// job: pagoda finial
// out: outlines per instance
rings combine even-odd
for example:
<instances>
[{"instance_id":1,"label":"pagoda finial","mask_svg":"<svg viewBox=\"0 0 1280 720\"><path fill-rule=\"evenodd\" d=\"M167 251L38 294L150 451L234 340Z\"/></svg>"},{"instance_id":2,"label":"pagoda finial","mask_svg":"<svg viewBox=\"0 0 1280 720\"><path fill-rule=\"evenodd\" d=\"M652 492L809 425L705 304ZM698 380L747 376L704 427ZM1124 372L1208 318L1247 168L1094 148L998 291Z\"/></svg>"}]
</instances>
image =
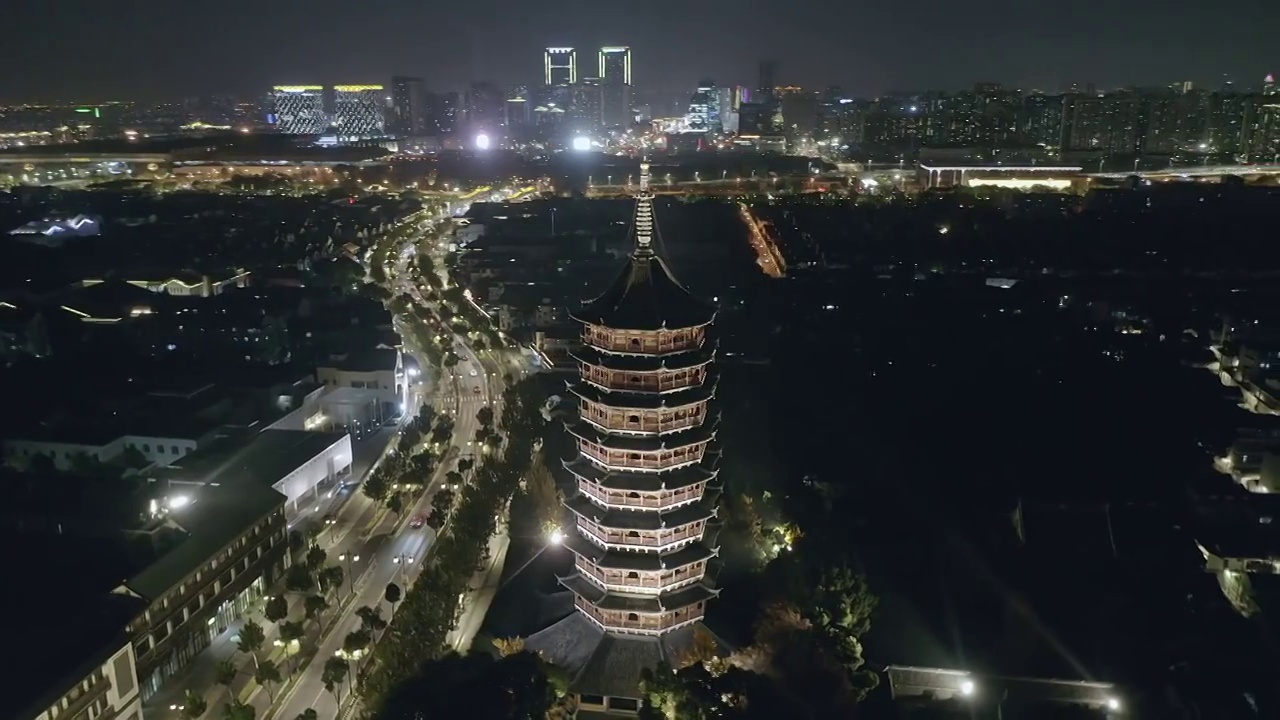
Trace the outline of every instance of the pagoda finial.
<instances>
[{"instance_id":1,"label":"pagoda finial","mask_svg":"<svg viewBox=\"0 0 1280 720\"><path fill-rule=\"evenodd\" d=\"M636 255L647 255L652 253L653 225L654 221L652 203L652 196L649 190L650 167L646 157L640 164L640 178L635 217Z\"/></svg>"}]
</instances>

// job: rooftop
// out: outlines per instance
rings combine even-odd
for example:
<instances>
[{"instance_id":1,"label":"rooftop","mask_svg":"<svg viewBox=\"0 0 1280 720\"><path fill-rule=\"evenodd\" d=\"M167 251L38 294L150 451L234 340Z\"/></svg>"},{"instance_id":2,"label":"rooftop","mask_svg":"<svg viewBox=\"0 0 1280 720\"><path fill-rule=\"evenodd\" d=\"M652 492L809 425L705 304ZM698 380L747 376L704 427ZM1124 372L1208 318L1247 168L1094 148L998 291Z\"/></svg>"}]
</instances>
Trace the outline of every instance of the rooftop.
<instances>
[{"instance_id":1,"label":"rooftop","mask_svg":"<svg viewBox=\"0 0 1280 720\"><path fill-rule=\"evenodd\" d=\"M672 275L664 260L654 254L638 252L632 256L615 281L603 294L585 305L570 312L572 317L584 323L618 329L653 330L697 327L712 323L716 313L714 306L692 296Z\"/></svg>"},{"instance_id":2,"label":"rooftop","mask_svg":"<svg viewBox=\"0 0 1280 720\"><path fill-rule=\"evenodd\" d=\"M570 472L591 482L596 482L607 488L613 489L652 492L680 489L704 481L712 481L717 477L720 452L708 451L701 463L682 467L671 471L656 473L622 472L611 471L601 468L585 458L576 454L572 460L566 462L565 466Z\"/></svg>"}]
</instances>

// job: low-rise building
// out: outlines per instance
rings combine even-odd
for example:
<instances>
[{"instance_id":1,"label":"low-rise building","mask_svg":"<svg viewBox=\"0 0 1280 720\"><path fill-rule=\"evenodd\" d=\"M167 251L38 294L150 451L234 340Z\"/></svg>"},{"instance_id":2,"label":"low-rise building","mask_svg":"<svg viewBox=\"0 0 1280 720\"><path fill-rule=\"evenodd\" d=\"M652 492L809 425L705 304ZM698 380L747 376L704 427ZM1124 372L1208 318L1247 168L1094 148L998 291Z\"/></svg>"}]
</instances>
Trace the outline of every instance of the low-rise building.
<instances>
[{"instance_id":1,"label":"low-rise building","mask_svg":"<svg viewBox=\"0 0 1280 720\"><path fill-rule=\"evenodd\" d=\"M142 720L142 702L133 647L124 631L124 626L141 605L140 601L118 597L98 597L86 605L61 603L59 608L71 611L58 614L58 623L38 623L30 643L23 643L23 662L13 662L6 671L6 692L0 696L0 716L17 720ZM11 641L20 642L28 633L16 629ZM32 612L48 613L51 609L46 605Z\"/></svg>"},{"instance_id":2,"label":"low-rise building","mask_svg":"<svg viewBox=\"0 0 1280 720\"><path fill-rule=\"evenodd\" d=\"M405 401L407 385L403 358L399 350L392 348L373 348L332 355L317 367L316 374L317 380L331 390L339 388L352 388L373 391L381 404L382 417L392 417L398 414Z\"/></svg>"}]
</instances>

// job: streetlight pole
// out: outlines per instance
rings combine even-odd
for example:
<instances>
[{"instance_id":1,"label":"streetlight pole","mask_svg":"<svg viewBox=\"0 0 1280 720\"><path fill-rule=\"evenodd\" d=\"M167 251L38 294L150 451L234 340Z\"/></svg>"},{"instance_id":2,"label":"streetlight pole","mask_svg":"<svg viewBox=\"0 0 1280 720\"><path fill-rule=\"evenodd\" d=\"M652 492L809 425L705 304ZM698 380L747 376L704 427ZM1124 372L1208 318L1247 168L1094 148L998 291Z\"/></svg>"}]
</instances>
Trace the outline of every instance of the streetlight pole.
<instances>
[{"instance_id":1,"label":"streetlight pole","mask_svg":"<svg viewBox=\"0 0 1280 720\"><path fill-rule=\"evenodd\" d=\"M353 568L353 564L360 560L360 556L348 553L342 553L338 555L338 561L346 563L347 567L346 580L348 587L348 600L354 592L354 578L352 572Z\"/></svg>"}]
</instances>

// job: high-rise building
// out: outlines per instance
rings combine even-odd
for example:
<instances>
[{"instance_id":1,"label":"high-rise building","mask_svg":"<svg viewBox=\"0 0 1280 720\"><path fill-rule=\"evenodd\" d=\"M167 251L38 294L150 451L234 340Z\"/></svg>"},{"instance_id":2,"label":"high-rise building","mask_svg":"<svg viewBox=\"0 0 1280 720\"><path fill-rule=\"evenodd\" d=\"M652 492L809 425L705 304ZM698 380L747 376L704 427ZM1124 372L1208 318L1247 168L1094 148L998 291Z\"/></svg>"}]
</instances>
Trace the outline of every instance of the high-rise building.
<instances>
[{"instance_id":1,"label":"high-rise building","mask_svg":"<svg viewBox=\"0 0 1280 720\"><path fill-rule=\"evenodd\" d=\"M471 134L485 133L494 137L504 125L506 94L497 86L488 82L475 82L470 85L467 94L467 124Z\"/></svg>"},{"instance_id":2,"label":"high-rise building","mask_svg":"<svg viewBox=\"0 0 1280 720\"><path fill-rule=\"evenodd\" d=\"M384 114L384 103L385 90L382 85L335 85L334 90L334 125L340 138L363 138L380 137L386 134L386 124Z\"/></svg>"},{"instance_id":3,"label":"high-rise building","mask_svg":"<svg viewBox=\"0 0 1280 720\"><path fill-rule=\"evenodd\" d=\"M459 108L459 94L455 92L444 92L442 93L429 93L427 97L427 134L436 136L452 134L457 131L457 127Z\"/></svg>"},{"instance_id":4,"label":"high-rise building","mask_svg":"<svg viewBox=\"0 0 1280 720\"><path fill-rule=\"evenodd\" d=\"M765 60L760 62L758 72L759 79L757 91L759 95L755 100L757 102L766 102L766 99L773 96L776 85L776 71L777 65L776 61L770 60Z\"/></svg>"},{"instance_id":5,"label":"high-rise building","mask_svg":"<svg viewBox=\"0 0 1280 720\"><path fill-rule=\"evenodd\" d=\"M612 128L629 126L633 122L632 108L631 50L627 47L603 47L600 51L598 61L598 70L602 83L601 113L604 126Z\"/></svg>"},{"instance_id":6,"label":"high-rise building","mask_svg":"<svg viewBox=\"0 0 1280 720\"><path fill-rule=\"evenodd\" d=\"M398 136L418 136L427 134L427 102L425 86L422 78L414 77L396 76L391 78L391 116L388 126L389 131Z\"/></svg>"},{"instance_id":7,"label":"high-rise building","mask_svg":"<svg viewBox=\"0 0 1280 720\"><path fill-rule=\"evenodd\" d=\"M592 133L598 131L603 124L603 87L599 78L585 78L571 87L569 118L575 132Z\"/></svg>"},{"instance_id":8,"label":"high-rise building","mask_svg":"<svg viewBox=\"0 0 1280 720\"><path fill-rule=\"evenodd\" d=\"M599 52L598 63L598 77L607 84L615 82L627 85L632 85L631 64L631 52L629 47L602 47Z\"/></svg>"},{"instance_id":9,"label":"high-rise building","mask_svg":"<svg viewBox=\"0 0 1280 720\"><path fill-rule=\"evenodd\" d=\"M716 132L720 130L719 121L720 110L718 92L713 80L702 80L692 96L685 117L689 130L703 132Z\"/></svg>"},{"instance_id":10,"label":"high-rise building","mask_svg":"<svg viewBox=\"0 0 1280 720\"><path fill-rule=\"evenodd\" d=\"M271 90L272 110L267 119L280 133L289 134L314 135L322 133L328 125L327 118L324 108L324 88L320 86L276 86Z\"/></svg>"},{"instance_id":11,"label":"high-rise building","mask_svg":"<svg viewBox=\"0 0 1280 720\"><path fill-rule=\"evenodd\" d=\"M716 343L706 332L717 314L714 307L692 296L675 278L654 247L658 233L649 186L649 165L644 162L632 226L635 248L618 278L602 295L569 315L582 324L585 347L577 353L582 377L570 389L578 398L580 417L566 426L577 446L577 456L564 464L575 479L576 492L564 502L576 517L576 527L565 533L564 544L575 555L574 572L559 581L573 593L576 613L527 639L527 646L575 676L582 709L637 709L640 670L658 665L666 653L682 653L717 592L708 578L708 567L717 556L718 451L715 444L720 416L713 406L718 377L714 365ZM578 671L598 667L595 679Z\"/></svg>"},{"instance_id":12,"label":"high-rise building","mask_svg":"<svg viewBox=\"0 0 1280 720\"><path fill-rule=\"evenodd\" d=\"M528 86L513 86L507 93L504 105L504 124L511 130L526 128L532 125L532 115L534 103Z\"/></svg>"},{"instance_id":13,"label":"high-rise building","mask_svg":"<svg viewBox=\"0 0 1280 720\"><path fill-rule=\"evenodd\" d=\"M549 47L544 50L544 84L550 86L565 86L575 84L578 80L578 74L575 49L570 47Z\"/></svg>"}]
</instances>

